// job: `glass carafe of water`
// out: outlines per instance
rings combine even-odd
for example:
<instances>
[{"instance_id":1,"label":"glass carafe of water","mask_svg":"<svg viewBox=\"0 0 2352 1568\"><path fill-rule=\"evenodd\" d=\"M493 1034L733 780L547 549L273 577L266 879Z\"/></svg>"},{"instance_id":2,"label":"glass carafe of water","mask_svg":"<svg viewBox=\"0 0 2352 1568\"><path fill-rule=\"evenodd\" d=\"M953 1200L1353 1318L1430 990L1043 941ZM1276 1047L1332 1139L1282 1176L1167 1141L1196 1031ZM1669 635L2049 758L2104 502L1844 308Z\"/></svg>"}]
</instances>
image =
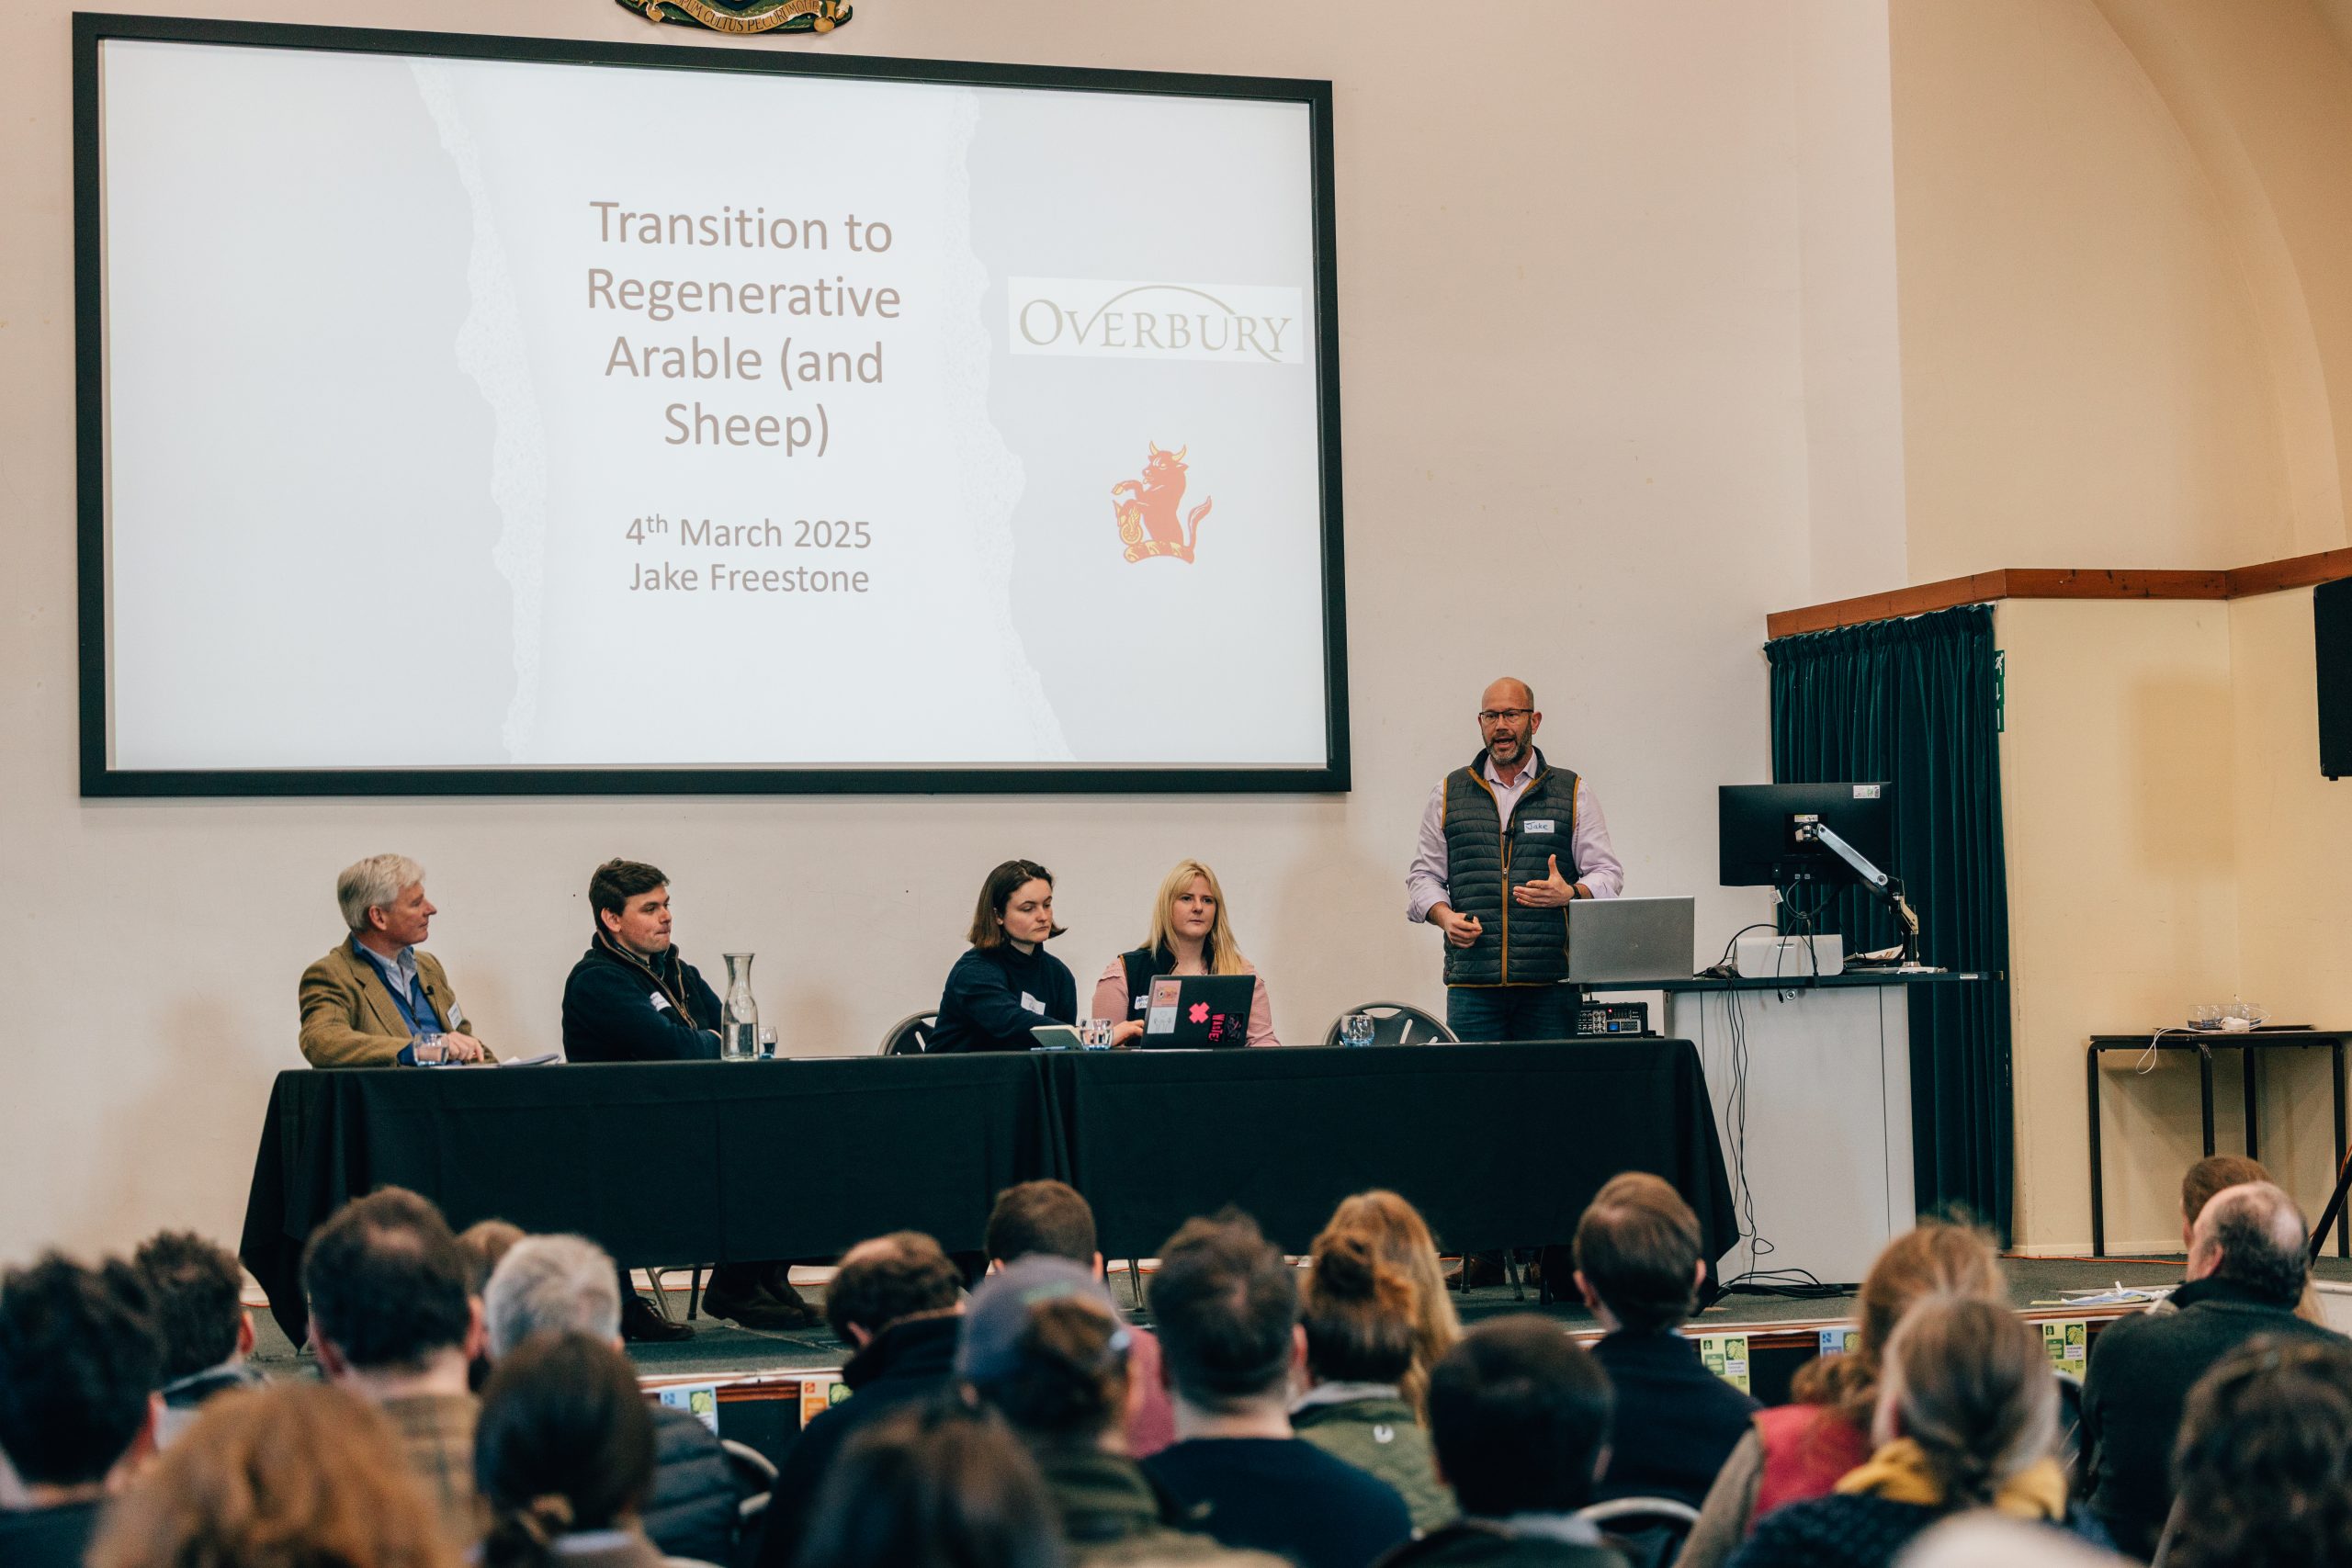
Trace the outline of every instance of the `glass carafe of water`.
<instances>
[{"instance_id":1,"label":"glass carafe of water","mask_svg":"<svg viewBox=\"0 0 2352 1568\"><path fill-rule=\"evenodd\" d=\"M728 972L721 1031L722 1058L730 1061L755 1060L759 1054L759 1033L758 1012L749 979L755 954L746 953L729 953L724 955Z\"/></svg>"}]
</instances>

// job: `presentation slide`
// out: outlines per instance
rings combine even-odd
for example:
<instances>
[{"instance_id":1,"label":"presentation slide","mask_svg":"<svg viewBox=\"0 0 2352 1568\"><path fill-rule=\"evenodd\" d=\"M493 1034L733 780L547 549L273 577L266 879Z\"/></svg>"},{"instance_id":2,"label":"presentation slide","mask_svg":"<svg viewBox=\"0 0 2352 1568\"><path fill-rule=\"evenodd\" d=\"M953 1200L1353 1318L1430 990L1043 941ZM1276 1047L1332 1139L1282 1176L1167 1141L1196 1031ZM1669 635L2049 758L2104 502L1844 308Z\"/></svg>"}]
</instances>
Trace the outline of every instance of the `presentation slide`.
<instances>
[{"instance_id":1,"label":"presentation slide","mask_svg":"<svg viewBox=\"0 0 2352 1568\"><path fill-rule=\"evenodd\" d=\"M1331 763L1323 445L1311 108L1306 102L109 39L99 44L107 766L110 771L1321 769Z\"/></svg>"}]
</instances>

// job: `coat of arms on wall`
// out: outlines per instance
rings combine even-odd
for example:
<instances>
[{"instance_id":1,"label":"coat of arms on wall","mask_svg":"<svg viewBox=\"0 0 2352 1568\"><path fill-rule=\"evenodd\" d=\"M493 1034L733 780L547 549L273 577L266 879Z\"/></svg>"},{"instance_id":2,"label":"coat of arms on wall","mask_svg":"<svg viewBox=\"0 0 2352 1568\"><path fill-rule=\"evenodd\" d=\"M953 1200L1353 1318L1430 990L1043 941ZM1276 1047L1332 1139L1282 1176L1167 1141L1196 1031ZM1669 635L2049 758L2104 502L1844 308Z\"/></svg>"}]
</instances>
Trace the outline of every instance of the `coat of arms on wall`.
<instances>
[{"instance_id":1,"label":"coat of arms on wall","mask_svg":"<svg viewBox=\"0 0 2352 1568\"><path fill-rule=\"evenodd\" d=\"M853 18L851 0L616 0L624 7L656 22L701 27L725 34L753 35L767 33L825 33Z\"/></svg>"}]
</instances>

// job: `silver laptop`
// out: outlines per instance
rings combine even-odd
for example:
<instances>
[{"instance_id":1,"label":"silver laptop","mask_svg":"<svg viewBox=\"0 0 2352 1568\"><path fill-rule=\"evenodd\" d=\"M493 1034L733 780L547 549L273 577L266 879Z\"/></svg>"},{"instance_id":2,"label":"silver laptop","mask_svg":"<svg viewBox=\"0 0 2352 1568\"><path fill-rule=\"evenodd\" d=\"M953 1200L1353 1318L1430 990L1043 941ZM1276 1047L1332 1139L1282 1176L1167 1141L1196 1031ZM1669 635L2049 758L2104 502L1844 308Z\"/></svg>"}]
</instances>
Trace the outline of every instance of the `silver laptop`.
<instances>
[{"instance_id":1,"label":"silver laptop","mask_svg":"<svg viewBox=\"0 0 2352 1568\"><path fill-rule=\"evenodd\" d=\"M1568 905L1570 980L1589 986L1689 977L1694 964L1694 899L1686 897L1579 899Z\"/></svg>"}]
</instances>

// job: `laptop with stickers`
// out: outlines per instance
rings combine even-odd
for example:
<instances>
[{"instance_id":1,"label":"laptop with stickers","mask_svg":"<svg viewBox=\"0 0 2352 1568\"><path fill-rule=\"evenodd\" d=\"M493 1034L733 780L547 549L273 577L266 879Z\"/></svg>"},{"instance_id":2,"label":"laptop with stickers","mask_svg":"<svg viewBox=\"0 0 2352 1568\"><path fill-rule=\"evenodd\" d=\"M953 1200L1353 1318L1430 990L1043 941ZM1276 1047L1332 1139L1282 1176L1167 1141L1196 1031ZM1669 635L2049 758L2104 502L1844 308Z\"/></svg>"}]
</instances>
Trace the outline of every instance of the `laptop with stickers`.
<instances>
[{"instance_id":1,"label":"laptop with stickers","mask_svg":"<svg viewBox=\"0 0 2352 1568\"><path fill-rule=\"evenodd\" d=\"M1150 981L1145 1017L1145 1032L1139 1043L1144 1048L1218 1049L1246 1045L1249 1016L1257 979L1253 975L1159 976Z\"/></svg>"}]
</instances>

